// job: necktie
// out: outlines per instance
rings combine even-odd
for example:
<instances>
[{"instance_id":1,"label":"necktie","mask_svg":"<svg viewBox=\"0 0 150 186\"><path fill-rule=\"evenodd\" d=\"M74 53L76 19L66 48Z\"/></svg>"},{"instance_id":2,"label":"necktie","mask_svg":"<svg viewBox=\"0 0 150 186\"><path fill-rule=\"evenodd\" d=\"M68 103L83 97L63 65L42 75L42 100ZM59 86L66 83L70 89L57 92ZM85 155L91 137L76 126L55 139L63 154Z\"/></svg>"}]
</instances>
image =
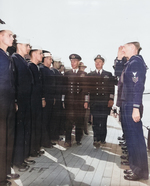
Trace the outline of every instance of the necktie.
<instances>
[{"instance_id":1,"label":"necktie","mask_svg":"<svg viewBox=\"0 0 150 186\"><path fill-rule=\"evenodd\" d=\"M100 75L100 69L98 72L98 75Z\"/></svg>"}]
</instances>

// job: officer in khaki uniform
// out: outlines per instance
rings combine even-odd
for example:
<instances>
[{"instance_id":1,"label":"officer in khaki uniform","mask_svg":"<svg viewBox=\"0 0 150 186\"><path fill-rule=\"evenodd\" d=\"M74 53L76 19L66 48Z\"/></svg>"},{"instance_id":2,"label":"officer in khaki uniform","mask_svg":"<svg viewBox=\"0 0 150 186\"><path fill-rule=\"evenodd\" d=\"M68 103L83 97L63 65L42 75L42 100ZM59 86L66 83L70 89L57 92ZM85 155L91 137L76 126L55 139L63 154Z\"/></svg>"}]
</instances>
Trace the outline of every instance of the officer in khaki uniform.
<instances>
[{"instance_id":1,"label":"officer in khaki uniform","mask_svg":"<svg viewBox=\"0 0 150 186\"><path fill-rule=\"evenodd\" d=\"M84 105L85 101L84 82L84 78L86 74L85 72L79 70L78 67L81 58L79 55L75 54L71 54L69 57L69 58L71 62L72 69L66 72L64 78L64 82L65 90L64 95L65 93L65 97L64 104L65 102L66 120L66 133L65 146L67 147L71 146L71 135L72 129L75 124L76 127L76 133L75 131L77 145L81 145L81 140L83 133L84 120L85 112Z\"/></svg>"},{"instance_id":2,"label":"officer in khaki uniform","mask_svg":"<svg viewBox=\"0 0 150 186\"><path fill-rule=\"evenodd\" d=\"M105 140L107 132L107 118L110 113L111 107L113 106L114 90L114 82L112 74L110 72L103 70L104 61L105 61L103 57L100 56L102 55L97 55L94 60L95 62L95 64L96 70L88 74L89 77L90 75L89 83L90 101L90 108L91 114L93 117L93 127L94 137L94 141L93 145L98 148L100 145L100 143L106 143Z\"/></svg>"}]
</instances>

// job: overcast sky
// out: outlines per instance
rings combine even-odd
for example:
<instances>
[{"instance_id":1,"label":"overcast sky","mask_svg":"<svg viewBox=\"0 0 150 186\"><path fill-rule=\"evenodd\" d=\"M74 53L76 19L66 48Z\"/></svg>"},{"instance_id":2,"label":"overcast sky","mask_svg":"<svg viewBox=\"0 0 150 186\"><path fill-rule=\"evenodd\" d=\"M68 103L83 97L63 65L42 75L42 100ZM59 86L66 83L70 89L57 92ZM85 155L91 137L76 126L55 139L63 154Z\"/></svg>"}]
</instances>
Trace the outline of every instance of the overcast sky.
<instances>
[{"instance_id":1,"label":"overcast sky","mask_svg":"<svg viewBox=\"0 0 150 186\"><path fill-rule=\"evenodd\" d=\"M118 47L129 41L137 40L141 43L142 51L141 53L147 64L150 68L150 0L0 0L0 18L8 24L13 27L15 34L31 39L31 45L35 44L40 46L44 49L51 51L52 54L61 58L61 60L66 66L70 67L70 62L68 56L72 53L77 53L82 57L82 61L88 66L87 71L94 70L94 58L97 54L101 54L106 60L104 67L104 69L113 72L113 68L112 68L114 60L117 54ZM149 69L147 73L146 89L150 89L150 69Z\"/></svg>"}]
</instances>

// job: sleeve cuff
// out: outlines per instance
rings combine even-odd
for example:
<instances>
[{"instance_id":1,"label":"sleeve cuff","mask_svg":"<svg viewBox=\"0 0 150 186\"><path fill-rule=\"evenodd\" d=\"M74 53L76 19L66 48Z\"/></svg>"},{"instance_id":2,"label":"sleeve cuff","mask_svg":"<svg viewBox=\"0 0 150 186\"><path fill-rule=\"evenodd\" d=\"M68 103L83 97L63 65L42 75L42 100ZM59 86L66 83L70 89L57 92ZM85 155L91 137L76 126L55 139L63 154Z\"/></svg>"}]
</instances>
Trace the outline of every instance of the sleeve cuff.
<instances>
[{"instance_id":1,"label":"sleeve cuff","mask_svg":"<svg viewBox=\"0 0 150 186\"><path fill-rule=\"evenodd\" d=\"M133 104L133 108L140 108L140 105L136 104Z\"/></svg>"}]
</instances>

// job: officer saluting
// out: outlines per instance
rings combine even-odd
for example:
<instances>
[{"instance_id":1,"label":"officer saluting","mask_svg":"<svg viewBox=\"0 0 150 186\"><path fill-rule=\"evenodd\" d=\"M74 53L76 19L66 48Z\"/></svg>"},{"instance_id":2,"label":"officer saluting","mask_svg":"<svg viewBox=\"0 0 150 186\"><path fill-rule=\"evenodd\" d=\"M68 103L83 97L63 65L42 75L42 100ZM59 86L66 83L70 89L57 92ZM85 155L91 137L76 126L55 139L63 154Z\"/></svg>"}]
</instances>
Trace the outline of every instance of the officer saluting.
<instances>
[{"instance_id":1,"label":"officer saluting","mask_svg":"<svg viewBox=\"0 0 150 186\"><path fill-rule=\"evenodd\" d=\"M90 105L91 115L93 115L93 127L94 137L94 141L93 145L98 148L100 145L100 143L106 143L105 140L107 132L107 126L106 128L107 121L107 117L110 113L110 110L113 104L114 92L114 84L112 75L110 72L103 70L104 61L105 61L103 57L100 56L102 55L97 55L94 60L95 62L95 64L96 70L88 74L89 77L90 75L90 91L89 89L90 95Z\"/></svg>"},{"instance_id":2,"label":"officer saluting","mask_svg":"<svg viewBox=\"0 0 150 186\"><path fill-rule=\"evenodd\" d=\"M65 75L65 82L66 88L64 94L65 92L65 100L66 120L66 133L65 146L67 147L71 146L71 134L73 126L74 124L76 127L76 133L75 131L76 137L77 145L79 145L82 143L80 142L83 134L83 129L85 112L84 105L84 94L83 83L83 79L86 74L85 72L79 70L78 67L81 58L79 55L75 54L71 54L69 57L69 58L71 62L72 69L66 72Z\"/></svg>"}]
</instances>

